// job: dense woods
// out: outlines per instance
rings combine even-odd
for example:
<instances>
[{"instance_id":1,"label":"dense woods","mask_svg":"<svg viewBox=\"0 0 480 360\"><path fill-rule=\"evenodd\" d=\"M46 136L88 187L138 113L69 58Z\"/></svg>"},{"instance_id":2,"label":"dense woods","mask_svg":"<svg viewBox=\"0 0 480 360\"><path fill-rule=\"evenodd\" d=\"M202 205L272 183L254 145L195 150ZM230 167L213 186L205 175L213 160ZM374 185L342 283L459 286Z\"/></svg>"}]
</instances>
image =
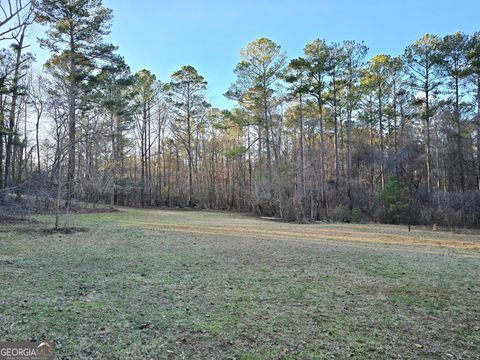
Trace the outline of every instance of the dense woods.
<instances>
[{"instance_id":1,"label":"dense woods","mask_svg":"<svg viewBox=\"0 0 480 360\"><path fill-rule=\"evenodd\" d=\"M449 226L478 225L480 216L480 31L470 35L459 32L442 37L431 34L424 35L397 56L382 54L370 56L366 44L348 40L338 44L318 38L307 44L301 57L290 60L278 44L266 37L253 40L240 50L234 81L224 95L236 103L232 109L218 109L207 103L208 81L193 67L186 64L172 74L169 82L161 83L148 68L133 73L114 45L104 42L112 20L112 11L103 7L100 0L51 0L35 1L10 0L1 2L0 25L0 200L6 208L26 201L37 208L60 208L67 211L80 200L114 205L206 208L247 212L294 221L378 221L392 223L436 224ZM33 70L34 56L28 52L27 30L34 21L43 25L46 31L39 44L52 53L41 72ZM39 123L49 127L48 133L41 133Z\"/></svg>"}]
</instances>

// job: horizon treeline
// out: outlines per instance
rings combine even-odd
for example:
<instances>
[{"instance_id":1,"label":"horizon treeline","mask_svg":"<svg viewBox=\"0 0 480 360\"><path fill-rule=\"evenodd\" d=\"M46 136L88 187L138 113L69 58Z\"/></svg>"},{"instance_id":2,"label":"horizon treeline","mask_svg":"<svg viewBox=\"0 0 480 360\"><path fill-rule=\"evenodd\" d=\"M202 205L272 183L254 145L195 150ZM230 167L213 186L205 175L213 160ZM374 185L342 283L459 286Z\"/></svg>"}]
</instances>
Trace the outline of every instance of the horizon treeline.
<instances>
[{"instance_id":1,"label":"horizon treeline","mask_svg":"<svg viewBox=\"0 0 480 360\"><path fill-rule=\"evenodd\" d=\"M79 200L106 204L132 206L187 207L239 211L303 222L312 221L376 221L392 223L438 224L452 226L479 224L480 210L480 31L470 35L460 32L441 37L429 33L421 37L398 56L383 54L367 57L368 49L364 43L348 40L338 43L316 39L305 45L302 57L290 59L274 41L264 38L254 40L241 49L233 83L224 95L236 104L230 109L213 108L207 100L208 81L192 66L186 64L172 74L169 82L162 83L147 68L133 73L115 45L104 42L113 18L112 13L97 0L60 1L56 0L31 1L12 0L0 3L6 18L0 22L0 201L5 205L26 202L33 208L72 208ZM28 53L28 30L33 21L45 25L45 37L39 40L41 47L50 51L51 57L40 71L33 71L34 55ZM45 136L39 131L42 127L50 129Z\"/></svg>"}]
</instances>

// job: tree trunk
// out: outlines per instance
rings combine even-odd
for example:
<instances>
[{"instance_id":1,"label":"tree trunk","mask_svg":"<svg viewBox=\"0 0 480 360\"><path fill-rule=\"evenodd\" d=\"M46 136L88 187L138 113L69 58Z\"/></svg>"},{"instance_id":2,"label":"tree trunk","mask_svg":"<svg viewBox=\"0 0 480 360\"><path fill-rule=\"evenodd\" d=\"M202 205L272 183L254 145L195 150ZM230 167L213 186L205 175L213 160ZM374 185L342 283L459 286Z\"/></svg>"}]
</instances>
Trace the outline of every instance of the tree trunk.
<instances>
[{"instance_id":1,"label":"tree trunk","mask_svg":"<svg viewBox=\"0 0 480 360\"><path fill-rule=\"evenodd\" d=\"M319 114L320 136L320 171L321 193L321 206L323 211L322 216L323 220L326 220L327 216L327 206L326 195L325 172L325 144L324 127L323 110L323 106L321 98L317 98L317 101L319 109Z\"/></svg>"},{"instance_id":2,"label":"tree trunk","mask_svg":"<svg viewBox=\"0 0 480 360\"><path fill-rule=\"evenodd\" d=\"M299 148L298 161L299 183L299 192L302 200L301 202L303 208L303 201L305 194L305 183L304 160L304 143L303 120L303 108L302 97L301 93L299 98L300 102L300 108L299 125L298 123L299 129Z\"/></svg>"},{"instance_id":3,"label":"tree trunk","mask_svg":"<svg viewBox=\"0 0 480 360\"><path fill-rule=\"evenodd\" d=\"M193 187L193 167L192 144L192 139L191 118L190 109L188 106L187 111L187 154L188 158L189 190L189 195L188 204L189 208L194 206L193 199L194 194Z\"/></svg>"},{"instance_id":4,"label":"tree trunk","mask_svg":"<svg viewBox=\"0 0 480 360\"><path fill-rule=\"evenodd\" d=\"M9 122L6 146L5 173L5 178L4 182L7 187L14 176L14 162L12 161L13 153L13 144L16 121L16 110L18 95L18 84L20 77L20 68L22 64L22 54L24 38L26 27L23 27L18 42L16 45L16 59L12 84L12 97L9 116Z\"/></svg>"},{"instance_id":5,"label":"tree trunk","mask_svg":"<svg viewBox=\"0 0 480 360\"><path fill-rule=\"evenodd\" d=\"M41 171L41 162L40 151L39 132L39 125L42 113L40 110L40 113L37 114L37 117L35 127L35 139L36 143L37 159L37 172L40 173Z\"/></svg>"},{"instance_id":6,"label":"tree trunk","mask_svg":"<svg viewBox=\"0 0 480 360\"><path fill-rule=\"evenodd\" d=\"M461 118L459 100L459 79L457 76L455 79L455 117L457 125L457 149L459 166L460 174L460 181L461 189L462 193L465 193L465 180L464 165L462 149L462 139Z\"/></svg>"},{"instance_id":7,"label":"tree trunk","mask_svg":"<svg viewBox=\"0 0 480 360\"><path fill-rule=\"evenodd\" d=\"M0 189L4 188L4 152L3 153L4 147L4 138L5 134L3 130L4 128L4 98L2 94L0 94ZM0 88L2 88L4 83L0 83Z\"/></svg>"},{"instance_id":8,"label":"tree trunk","mask_svg":"<svg viewBox=\"0 0 480 360\"><path fill-rule=\"evenodd\" d=\"M426 112L425 117L426 125L425 123L426 131L426 153L427 157L426 161L427 183L427 188L429 195L432 189L432 180L431 176L432 168L431 152L430 125L430 90L429 75L430 69L427 61L425 77L425 89L424 87L426 106Z\"/></svg>"},{"instance_id":9,"label":"tree trunk","mask_svg":"<svg viewBox=\"0 0 480 360\"><path fill-rule=\"evenodd\" d=\"M73 26L70 31L70 44L69 55L70 59L69 70L69 95L68 93L69 101L69 113L68 136L69 140L68 149L68 157L67 180L67 202L66 204L68 209L72 204L72 200L74 196L75 167L76 139L76 100L77 92L76 90L77 82L76 78L77 74L75 59L75 45L73 31L74 31Z\"/></svg>"},{"instance_id":10,"label":"tree trunk","mask_svg":"<svg viewBox=\"0 0 480 360\"><path fill-rule=\"evenodd\" d=\"M338 147L338 118L337 99L337 95L336 78L334 73L333 78L333 102L334 124L334 140L335 162L335 186L339 185L338 184L340 168L339 152Z\"/></svg>"},{"instance_id":11,"label":"tree trunk","mask_svg":"<svg viewBox=\"0 0 480 360\"><path fill-rule=\"evenodd\" d=\"M349 205L350 211L353 210L353 204L351 191L352 173L352 106L350 103L347 113L347 190L349 201Z\"/></svg>"},{"instance_id":12,"label":"tree trunk","mask_svg":"<svg viewBox=\"0 0 480 360\"><path fill-rule=\"evenodd\" d=\"M477 78L477 174L478 172L477 179L477 190L480 191L480 75L478 75Z\"/></svg>"},{"instance_id":13,"label":"tree trunk","mask_svg":"<svg viewBox=\"0 0 480 360\"><path fill-rule=\"evenodd\" d=\"M303 222L305 221L305 211L304 207L305 197L305 183L304 160L304 143L303 120L303 111L302 94L300 94L299 99L299 115L298 126L299 130L298 141L297 168L297 179L298 179L296 199L294 199L295 203L296 211L296 217L298 221Z\"/></svg>"},{"instance_id":14,"label":"tree trunk","mask_svg":"<svg viewBox=\"0 0 480 360\"><path fill-rule=\"evenodd\" d=\"M385 168L385 164L384 143L384 139L383 118L383 114L382 93L382 89L379 89L378 98L379 123L380 135L380 149L381 161L380 165L381 179L381 189L384 190L385 186L386 179Z\"/></svg>"}]
</instances>

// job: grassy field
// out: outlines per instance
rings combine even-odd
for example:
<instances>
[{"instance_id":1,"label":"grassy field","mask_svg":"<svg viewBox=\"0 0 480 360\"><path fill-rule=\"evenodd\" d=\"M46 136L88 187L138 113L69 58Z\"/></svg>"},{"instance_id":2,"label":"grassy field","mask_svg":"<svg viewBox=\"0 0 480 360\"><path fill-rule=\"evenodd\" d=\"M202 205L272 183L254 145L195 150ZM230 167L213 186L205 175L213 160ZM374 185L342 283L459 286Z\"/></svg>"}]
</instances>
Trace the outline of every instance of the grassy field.
<instances>
[{"instance_id":1,"label":"grassy field","mask_svg":"<svg viewBox=\"0 0 480 360\"><path fill-rule=\"evenodd\" d=\"M51 340L56 345L56 358L75 359L334 359L478 359L480 355L480 236L415 230L409 234L404 227L376 225L330 224L300 225L267 221L229 213L121 209L113 213L76 215L71 222L83 230L69 235L42 231L54 222L49 216L36 217L39 223L0 225L0 341Z\"/></svg>"}]
</instances>

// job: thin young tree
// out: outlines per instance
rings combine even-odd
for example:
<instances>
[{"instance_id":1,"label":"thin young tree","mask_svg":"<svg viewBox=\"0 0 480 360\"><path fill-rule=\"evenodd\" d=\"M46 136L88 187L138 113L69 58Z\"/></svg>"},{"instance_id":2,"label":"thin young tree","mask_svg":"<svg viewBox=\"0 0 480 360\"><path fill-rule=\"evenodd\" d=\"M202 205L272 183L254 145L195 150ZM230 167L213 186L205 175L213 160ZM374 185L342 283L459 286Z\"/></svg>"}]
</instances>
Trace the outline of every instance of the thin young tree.
<instances>
[{"instance_id":1,"label":"thin young tree","mask_svg":"<svg viewBox=\"0 0 480 360\"><path fill-rule=\"evenodd\" d=\"M32 75L31 79L28 93L29 101L34 110L35 114L35 143L37 162L37 172L40 173L41 171L41 157L40 144L39 131L40 123L44 113L46 105L47 100L47 96L46 92L47 86L48 81L44 73L38 73Z\"/></svg>"}]
</instances>

